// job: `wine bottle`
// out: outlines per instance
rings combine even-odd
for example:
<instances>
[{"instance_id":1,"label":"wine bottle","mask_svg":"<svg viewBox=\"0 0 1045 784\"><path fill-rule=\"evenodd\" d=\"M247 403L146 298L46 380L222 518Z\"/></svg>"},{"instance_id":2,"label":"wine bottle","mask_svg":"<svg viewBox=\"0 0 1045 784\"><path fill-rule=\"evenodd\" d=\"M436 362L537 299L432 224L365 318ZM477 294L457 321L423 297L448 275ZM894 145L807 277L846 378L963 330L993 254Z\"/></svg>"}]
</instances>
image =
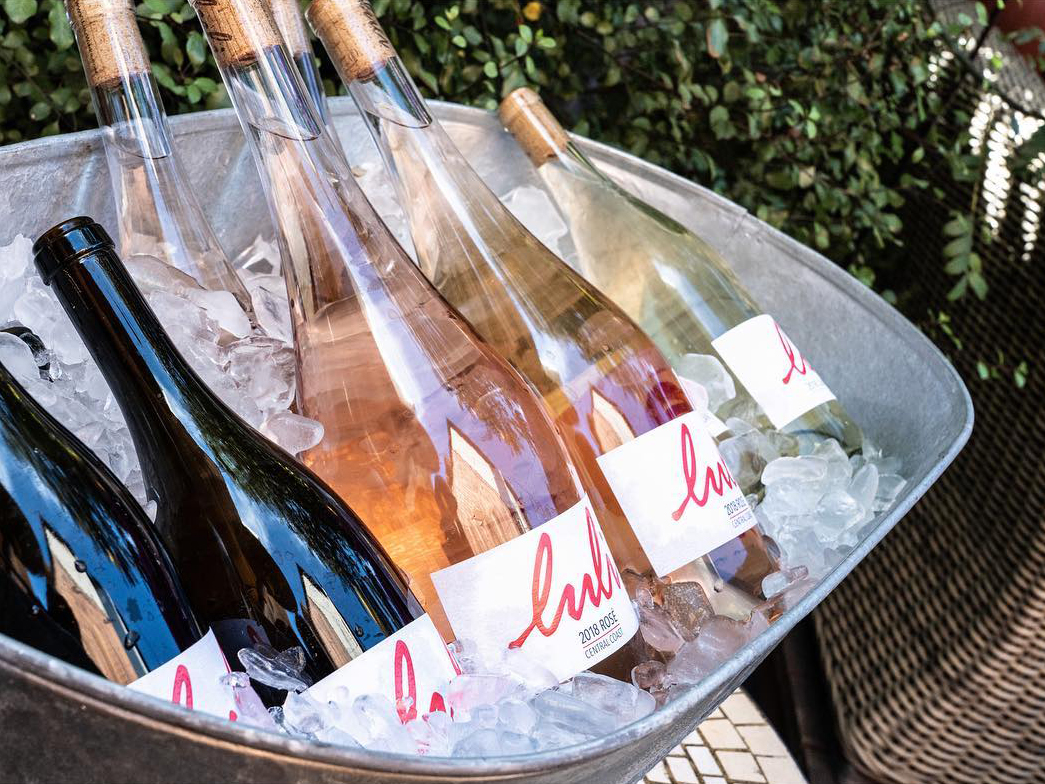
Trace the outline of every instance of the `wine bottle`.
<instances>
[{"instance_id":1,"label":"wine bottle","mask_svg":"<svg viewBox=\"0 0 1045 784\"><path fill-rule=\"evenodd\" d=\"M287 51L296 67L308 94L311 98L320 120L324 125L330 139L340 150L340 140L333 123L322 79L317 66L307 27L298 0L270 0L270 9Z\"/></svg>"},{"instance_id":2,"label":"wine bottle","mask_svg":"<svg viewBox=\"0 0 1045 784\"><path fill-rule=\"evenodd\" d=\"M577 465L585 472L590 494L612 550L621 566L678 580L700 580L725 610L738 597L718 590L723 579L738 587L743 608L759 597L761 579L775 569L752 514L705 431L701 414L693 409L674 374L655 346L627 316L528 233L478 177L428 110L367 3L360 0L314 0L306 15L360 108L390 170L409 221L422 270L449 302L540 391ZM676 495L688 497L707 474L709 487L697 503L682 508ZM711 552L715 575L700 558Z\"/></svg>"},{"instance_id":3,"label":"wine bottle","mask_svg":"<svg viewBox=\"0 0 1045 784\"><path fill-rule=\"evenodd\" d=\"M503 122L529 156L568 223L575 249L573 266L641 325L671 363L680 379L697 381L722 371L709 365L708 355L720 358L731 374L737 395L714 411L720 421L736 416L764 428L776 428L792 434L808 433L837 439L850 453L862 447L862 433L809 363L771 317L764 314L727 265L725 260L698 236L624 190L597 169L577 147L534 91L520 87L502 101L499 112Z\"/></svg>"},{"instance_id":4,"label":"wine bottle","mask_svg":"<svg viewBox=\"0 0 1045 784\"><path fill-rule=\"evenodd\" d=\"M148 497L158 503L156 523L198 619L213 629L231 659L260 632L276 648L302 647L309 677L321 678L413 620L416 604L386 557L352 513L323 482L232 413L183 360L134 285L103 228L83 216L59 224L40 237L34 247L35 263L45 283L51 286L98 365L126 419L140 459Z\"/></svg>"},{"instance_id":5,"label":"wine bottle","mask_svg":"<svg viewBox=\"0 0 1045 784\"><path fill-rule=\"evenodd\" d=\"M76 35L102 136L116 204L120 236L120 252L126 259L139 253L156 257L196 279L205 288L231 292L248 315L252 313L251 298L229 262L214 233L175 154L173 139L136 20L134 0L65 0L68 14Z\"/></svg>"},{"instance_id":6,"label":"wine bottle","mask_svg":"<svg viewBox=\"0 0 1045 784\"><path fill-rule=\"evenodd\" d=\"M573 467L541 401L511 367L481 340L421 275L366 200L311 106L267 15L249 0L219 0L196 5L255 156L281 244L298 356L298 403L303 414L324 423L325 439L303 459L351 504L400 567L446 639L467 638L494 652L515 644L546 663L564 679L621 649L637 628L635 615ZM560 596L571 595L569 613L555 616ZM599 633L582 640L578 632L594 625Z\"/></svg>"},{"instance_id":7,"label":"wine bottle","mask_svg":"<svg viewBox=\"0 0 1045 784\"><path fill-rule=\"evenodd\" d=\"M35 401L4 366L0 364L0 632L124 685L154 670L196 643L202 636L167 557L140 507L104 464Z\"/></svg>"}]
</instances>

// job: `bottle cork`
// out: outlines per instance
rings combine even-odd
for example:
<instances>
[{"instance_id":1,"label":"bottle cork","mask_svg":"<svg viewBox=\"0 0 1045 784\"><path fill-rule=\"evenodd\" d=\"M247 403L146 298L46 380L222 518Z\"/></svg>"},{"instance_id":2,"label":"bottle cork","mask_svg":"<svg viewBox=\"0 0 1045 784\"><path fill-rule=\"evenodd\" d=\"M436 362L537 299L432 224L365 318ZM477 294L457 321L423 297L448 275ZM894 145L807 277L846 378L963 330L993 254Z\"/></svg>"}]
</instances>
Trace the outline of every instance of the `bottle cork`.
<instances>
[{"instance_id":1,"label":"bottle cork","mask_svg":"<svg viewBox=\"0 0 1045 784\"><path fill-rule=\"evenodd\" d=\"M238 67L248 65L256 61L261 51L282 44L283 40L272 16L269 4L266 0L190 0L205 30L213 52L220 65Z\"/></svg>"},{"instance_id":2,"label":"bottle cork","mask_svg":"<svg viewBox=\"0 0 1045 784\"><path fill-rule=\"evenodd\" d=\"M314 0L306 13L308 21L323 44L345 82L371 79L396 53L367 0Z\"/></svg>"},{"instance_id":3,"label":"bottle cork","mask_svg":"<svg viewBox=\"0 0 1045 784\"><path fill-rule=\"evenodd\" d=\"M113 86L130 75L150 72L150 64L136 20L133 0L67 0L66 6L70 21L75 31L89 86L96 88L105 88Z\"/></svg>"},{"instance_id":4,"label":"bottle cork","mask_svg":"<svg viewBox=\"0 0 1045 784\"><path fill-rule=\"evenodd\" d=\"M298 0L271 0L271 9L274 20L292 56L296 56L311 52L311 46L308 33Z\"/></svg>"},{"instance_id":5,"label":"bottle cork","mask_svg":"<svg viewBox=\"0 0 1045 784\"><path fill-rule=\"evenodd\" d=\"M501 101L498 112L503 123L532 161L538 167L566 149L569 138L566 132L537 94L531 88L523 87L515 90Z\"/></svg>"}]
</instances>

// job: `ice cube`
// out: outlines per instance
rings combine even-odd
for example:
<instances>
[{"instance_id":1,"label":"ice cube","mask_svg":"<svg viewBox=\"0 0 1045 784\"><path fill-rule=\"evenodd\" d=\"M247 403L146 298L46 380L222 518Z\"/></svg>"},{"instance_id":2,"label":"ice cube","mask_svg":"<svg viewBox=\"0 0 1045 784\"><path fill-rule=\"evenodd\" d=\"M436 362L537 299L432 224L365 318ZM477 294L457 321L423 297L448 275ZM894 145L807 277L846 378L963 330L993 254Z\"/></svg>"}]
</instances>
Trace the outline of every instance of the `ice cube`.
<instances>
[{"instance_id":1,"label":"ice cube","mask_svg":"<svg viewBox=\"0 0 1045 784\"><path fill-rule=\"evenodd\" d=\"M697 683L709 674L744 645L748 638L743 624L727 616L715 616L706 623L695 640L684 645L667 667L669 676L676 683Z\"/></svg>"},{"instance_id":2,"label":"ice cube","mask_svg":"<svg viewBox=\"0 0 1045 784\"><path fill-rule=\"evenodd\" d=\"M719 450L726 465L734 478L744 490L757 488L760 483L763 472L767 465L780 457L770 440L756 429L749 427L748 430L722 440L719 444ZM743 422L731 417L726 423L733 432L738 433L730 423Z\"/></svg>"},{"instance_id":3,"label":"ice cube","mask_svg":"<svg viewBox=\"0 0 1045 784\"><path fill-rule=\"evenodd\" d=\"M275 276L265 276L247 280L247 284L256 318L259 325L266 334L285 343L291 343L293 339L293 332L288 301L283 278Z\"/></svg>"},{"instance_id":4,"label":"ice cube","mask_svg":"<svg viewBox=\"0 0 1045 784\"><path fill-rule=\"evenodd\" d=\"M639 631L645 643L661 654L673 654L685 643L683 638L675 627L670 616L662 608L654 606L644 606L638 602L634 602L640 621Z\"/></svg>"},{"instance_id":5,"label":"ice cube","mask_svg":"<svg viewBox=\"0 0 1045 784\"><path fill-rule=\"evenodd\" d=\"M852 468L847 454L835 439L826 439L815 446L812 453L812 457L818 458L826 462L826 481L832 486L837 486L848 482L851 477Z\"/></svg>"},{"instance_id":6,"label":"ice cube","mask_svg":"<svg viewBox=\"0 0 1045 784\"><path fill-rule=\"evenodd\" d=\"M619 727L643 718L655 709L654 699L646 692L631 684L601 674L585 671L576 675L572 682L572 695L586 703L617 718Z\"/></svg>"},{"instance_id":7,"label":"ice cube","mask_svg":"<svg viewBox=\"0 0 1045 784\"><path fill-rule=\"evenodd\" d=\"M528 693L535 694L542 690L555 687L559 683L559 679L543 664L519 649L509 649L504 650L501 663L506 674L514 677Z\"/></svg>"},{"instance_id":8,"label":"ice cube","mask_svg":"<svg viewBox=\"0 0 1045 784\"><path fill-rule=\"evenodd\" d=\"M588 737L594 737L612 732L619 724L613 715L562 691L550 690L541 693L533 699L532 706L541 718L541 724L548 722L574 733Z\"/></svg>"},{"instance_id":9,"label":"ice cube","mask_svg":"<svg viewBox=\"0 0 1045 784\"><path fill-rule=\"evenodd\" d=\"M301 734L312 735L329 726L329 707L307 694L309 693L289 692L283 705L283 715L284 725Z\"/></svg>"},{"instance_id":10,"label":"ice cube","mask_svg":"<svg viewBox=\"0 0 1045 784\"><path fill-rule=\"evenodd\" d=\"M498 726L507 731L524 734L531 732L538 719L536 711L527 703L519 700L507 699L500 702L498 706Z\"/></svg>"},{"instance_id":11,"label":"ice cube","mask_svg":"<svg viewBox=\"0 0 1045 784\"><path fill-rule=\"evenodd\" d=\"M196 279L182 271L152 255L139 253L125 257L124 263L136 284L147 293L158 290L181 296L193 291L201 291L202 288Z\"/></svg>"},{"instance_id":12,"label":"ice cube","mask_svg":"<svg viewBox=\"0 0 1045 784\"><path fill-rule=\"evenodd\" d=\"M250 320L232 293L227 291L215 291L199 289L186 292L185 297L196 304L206 312L207 317L215 322L220 329L238 338L246 337L251 331Z\"/></svg>"},{"instance_id":13,"label":"ice cube","mask_svg":"<svg viewBox=\"0 0 1045 784\"><path fill-rule=\"evenodd\" d=\"M263 422L260 429L262 433L292 455L296 455L313 447L322 440L324 433L323 425L318 422L288 411L278 411Z\"/></svg>"},{"instance_id":14,"label":"ice cube","mask_svg":"<svg viewBox=\"0 0 1045 784\"><path fill-rule=\"evenodd\" d=\"M821 498L815 511L818 531L831 532L832 538L836 538L839 533L845 531L860 521L864 515L864 510L860 505L846 490L836 489L830 491Z\"/></svg>"},{"instance_id":15,"label":"ice cube","mask_svg":"<svg viewBox=\"0 0 1045 784\"><path fill-rule=\"evenodd\" d=\"M513 189L504 196L502 200L511 213L536 237L545 245L553 250L557 250L558 240L567 233L568 229L558 210L544 189L528 185L522 185Z\"/></svg>"},{"instance_id":16,"label":"ice cube","mask_svg":"<svg viewBox=\"0 0 1045 784\"><path fill-rule=\"evenodd\" d=\"M722 363L716 356L703 354L686 354L680 357L675 367L677 375L701 385L707 393L709 410L714 414L724 404L736 396L735 382Z\"/></svg>"},{"instance_id":17,"label":"ice cube","mask_svg":"<svg viewBox=\"0 0 1045 784\"><path fill-rule=\"evenodd\" d=\"M23 278L29 270L32 257L33 240L20 234L15 236L9 244L0 247L0 279L11 281Z\"/></svg>"},{"instance_id":18,"label":"ice cube","mask_svg":"<svg viewBox=\"0 0 1045 784\"><path fill-rule=\"evenodd\" d=\"M495 704L506 698L526 697L526 690L521 686L516 678L501 674L461 674L451 681L446 692L447 704L453 711L467 716L478 706Z\"/></svg>"},{"instance_id":19,"label":"ice cube","mask_svg":"<svg viewBox=\"0 0 1045 784\"><path fill-rule=\"evenodd\" d=\"M664 586L662 590L662 606L672 620L674 627L685 640L693 640L703 623L715 613L702 586L698 582L682 581L675 581Z\"/></svg>"},{"instance_id":20,"label":"ice cube","mask_svg":"<svg viewBox=\"0 0 1045 784\"><path fill-rule=\"evenodd\" d=\"M454 745L451 756L458 757L489 757L501 755L502 751L499 734L496 730L489 728L480 728Z\"/></svg>"},{"instance_id":21,"label":"ice cube","mask_svg":"<svg viewBox=\"0 0 1045 784\"><path fill-rule=\"evenodd\" d=\"M237 655L249 676L254 680L264 685L277 689L292 691L303 691L309 686L301 676L301 671L280 657L279 652L270 646L258 643L252 648L242 648Z\"/></svg>"},{"instance_id":22,"label":"ice cube","mask_svg":"<svg viewBox=\"0 0 1045 784\"><path fill-rule=\"evenodd\" d=\"M872 514L879 481L878 467L874 464L869 463L862 466L855 471L848 487L848 492L856 501L864 513L865 517Z\"/></svg>"},{"instance_id":23,"label":"ice cube","mask_svg":"<svg viewBox=\"0 0 1045 784\"><path fill-rule=\"evenodd\" d=\"M261 411L274 412L288 408L294 400L295 390L295 355L293 349L274 338L259 336L252 336L229 344L226 348L228 360L228 372L243 394L248 395Z\"/></svg>"},{"instance_id":24,"label":"ice cube","mask_svg":"<svg viewBox=\"0 0 1045 784\"><path fill-rule=\"evenodd\" d=\"M0 363L18 380L24 384L40 381L39 369L34 359L32 351L28 345L21 339L6 332L0 332Z\"/></svg>"},{"instance_id":25,"label":"ice cube","mask_svg":"<svg viewBox=\"0 0 1045 784\"><path fill-rule=\"evenodd\" d=\"M655 660L650 660L636 665L631 672L632 684L638 688L650 691L658 689L664 684L667 673L665 663Z\"/></svg>"},{"instance_id":26,"label":"ice cube","mask_svg":"<svg viewBox=\"0 0 1045 784\"><path fill-rule=\"evenodd\" d=\"M874 511L882 511L890 507L907 484L907 480L897 474L880 474L877 491L874 504Z\"/></svg>"},{"instance_id":27,"label":"ice cube","mask_svg":"<svg viewBox=\"0 0 1045 784\"><path fill-rule=\"evenodd\" d=\"M828 466L827 461L806 457L781 457L769 463L762 473L762 482L767 486L780 482L801 482L818 483L823 481L827 478Z\"/></svg>"}]
</instances>

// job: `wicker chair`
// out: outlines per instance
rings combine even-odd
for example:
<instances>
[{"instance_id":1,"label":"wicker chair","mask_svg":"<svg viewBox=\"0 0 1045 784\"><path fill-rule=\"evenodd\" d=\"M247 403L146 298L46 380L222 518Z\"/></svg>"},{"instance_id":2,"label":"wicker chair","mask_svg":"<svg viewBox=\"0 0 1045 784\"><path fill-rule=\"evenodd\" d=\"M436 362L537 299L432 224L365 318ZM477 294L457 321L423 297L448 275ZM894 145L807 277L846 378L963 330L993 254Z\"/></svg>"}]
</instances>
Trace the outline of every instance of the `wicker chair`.
<instances>
[{"instance_id":1,"label":"wicker chair","mask_svg":"<svg viewBox=\"0 0 1045 784\"><path fill-rule=\"evenodd\" d=\"M915 784L1045 782L1045 435L1045 252L1042 169L1022 182L995 176L984 183L977 218L997 221L996 240L979 248L990 286L988 301L947 304L944 296L953 283L935 264L911 264L907 286L914 289L920 312L943 307L951 312L965 348L950 353L970 385L978 421L967 449L910 515L819 609L815 616L820 652L844 752L853 768L876 781ZM973 115L987 105L991 111L984 142L1003 161L1014 149L1013 119L1045 108L1045 85L1032 70L1009 67L990 94L981 93L979 80L955 74L954 105ZM971 191L950 187L944 201L927 196L909 203L907 242L911 258L937 258L948 207L968 207ZM1000 348L1009 363L1027 358L1031 369L1026 389L1017 390L1010 378L978 383L976 359L993 360ZM1008 46L996 33L985 31L978 45L982 48ZM958 13L955 2L935 2L937 13Z\"/></svg>"}]
</instances>

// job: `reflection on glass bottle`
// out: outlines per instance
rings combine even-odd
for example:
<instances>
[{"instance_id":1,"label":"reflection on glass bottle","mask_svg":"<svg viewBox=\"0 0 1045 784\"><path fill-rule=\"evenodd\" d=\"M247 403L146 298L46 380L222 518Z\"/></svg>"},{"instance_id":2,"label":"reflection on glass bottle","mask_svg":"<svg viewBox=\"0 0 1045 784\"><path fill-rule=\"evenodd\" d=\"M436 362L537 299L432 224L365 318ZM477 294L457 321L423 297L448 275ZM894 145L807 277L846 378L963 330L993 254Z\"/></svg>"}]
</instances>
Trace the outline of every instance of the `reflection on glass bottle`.
<instances>
[{"instance_id":1,"label":"reflection on glass bottle","mask_svg":"<svg viewBox=\"0 0 1045 784\"><path fill-rule=\"evenodd\" d=\"M102 463L31 398L4 367L0 365L0 632L124 685L171 660L198 640L202 634L147 518L130 495Z\"/></svg>"}]
</instances>

